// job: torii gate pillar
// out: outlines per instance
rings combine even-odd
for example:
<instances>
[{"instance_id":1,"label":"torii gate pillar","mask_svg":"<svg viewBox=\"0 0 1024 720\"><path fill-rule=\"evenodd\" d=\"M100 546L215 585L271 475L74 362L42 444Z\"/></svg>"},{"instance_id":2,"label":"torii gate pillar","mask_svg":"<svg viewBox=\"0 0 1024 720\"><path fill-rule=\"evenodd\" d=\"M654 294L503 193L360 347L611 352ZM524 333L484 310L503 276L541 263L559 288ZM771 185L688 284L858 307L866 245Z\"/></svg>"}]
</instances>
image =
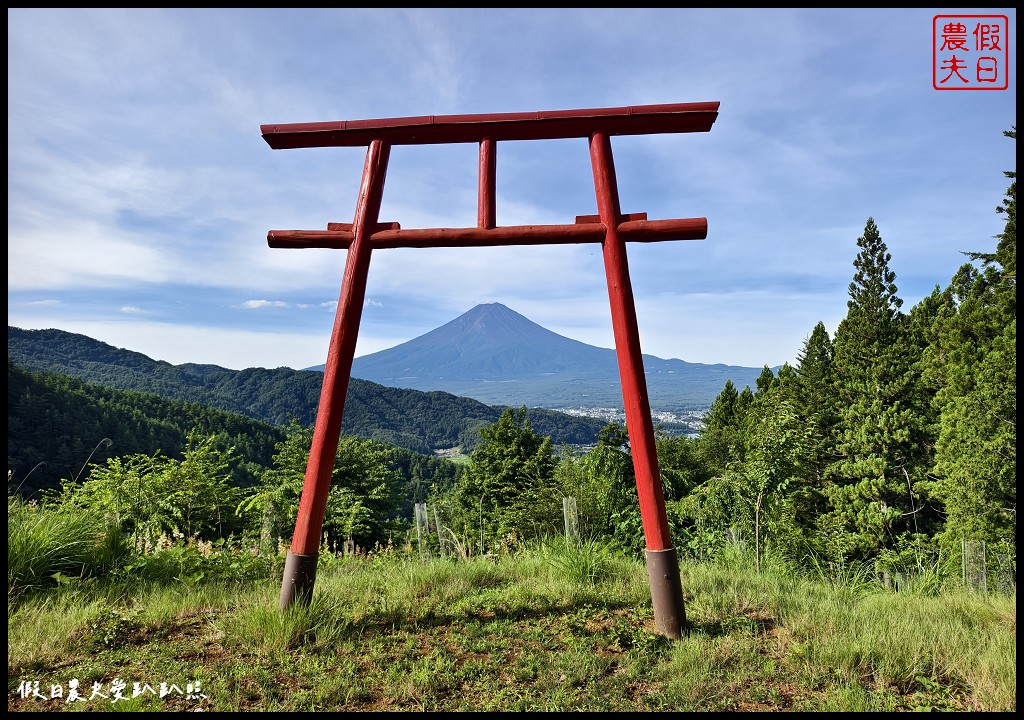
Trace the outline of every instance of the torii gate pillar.
<instances>
[{"instance_id":1,"label":"torii gate pillar","mask_svg":"<svg viewBox=\"0 0 1024 720\"><path fill-rule=\"evenodd\" d=\"M621 214L610 139L612 135L694 132L708 132L718 115L718 102L567 111L424 117L261 126L262 135L273 149L336 146L364 146L368 148L353 224L329 223L327 231L269 231L268 244L272 247L346 248L348 253L324 374L319 407L292 544L286 560L279 607L311 601L316 573L320 539L362 309L372 248L457 247L602 242L618 365L646 548L646 557L655 623L659 632L673 639L686 635L686 621L677 554L670 538L626 252L626 241L647 242L706 238L706 218L648 221L645 213ZM572 225L497 227L495 208L496 141L556 139L586 136L589 142L598 211L598 216L578 216ZM393 145L434 144L477 141L480 149L477 227L403 230L395 223L378 222L390 149Z\"/></svg>"}]
</instances>

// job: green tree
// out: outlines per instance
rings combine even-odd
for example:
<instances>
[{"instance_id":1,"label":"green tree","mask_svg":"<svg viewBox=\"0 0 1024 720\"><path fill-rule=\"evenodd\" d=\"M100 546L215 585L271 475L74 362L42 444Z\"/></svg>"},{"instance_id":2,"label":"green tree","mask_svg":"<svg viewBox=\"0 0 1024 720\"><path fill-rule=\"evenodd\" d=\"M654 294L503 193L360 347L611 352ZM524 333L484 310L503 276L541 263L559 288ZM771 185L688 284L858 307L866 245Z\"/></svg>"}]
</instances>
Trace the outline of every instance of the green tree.
<instances>
[{"instance_id":1,"label":"green tree","mask_svg":"<svg viewBox=\"0 0 1024 720\"><path fill-rule=\"evenodd\" d=\"M542 437L534 432L524 406L518 410L505 409L497 422L479 430L483 441L469 456L468 466L456 483L450 502L453 513L453 525L463 531L469 541L477 537L485 549L495 550L501 544L515 546L528 537L552 534L562 530L561 494L555 481L555 471L558 461L554 453L550 436Z\"/></svg>"},{"instance_id":2,"label":"green tree","mask_svg":"<svg viewBox=\"0 0 1024 720\"><path fill-rule=\"evenodd\" d=\"M838 419L832 368L834 350L831 338L823 322L818 322L804 342L798 354L789 396L802 425L805 444L805 454L800 468L801 482L792 487L787 500L793 504L793 516L807 549L818 552L819 536L815 531L818 519L827 510L827 501L824 492L826 467L835 460L835 435Z\"/></svg>"},{"instance_id":3,"label":"green tree","mask_svg":"<svg viewBox=\"0 0 1024 720\"><path fill-rule=\"evenodd\" d=\"M579 455L569 450L563 451L555 473L555 479L563 497L575 498L580 536L587 539L609 539L614 532L615 518L622 512L623 496L629 494L626 485L633 477L628 447L628 440L622 428L616 424L609 424L600 432L597 445L587 452ZM634 482L634 502L636 497Z\"/></svg>"},{"instance_id":4,"label":"green tree","mask_svg":"<svg viewBox=\"0 0 1024 720\"><path fill-rule=\"evenodd\" d=\"M271 466L262 473L258 486L239 506L236 512L246 518L250 529L256 530L262 552L274 552L279 539L290 540L297 514L313 433L313 426L304 426L296 419L292 417L285 438L277 443Z\"/></svg>"},{"instance_id":5,"label":"green tree","mask_svg":"<svg viewBox=\"0 0 1024 720\"><path fill-rule=\"evenodd\" d=\"M194 431L188 434L186 447L181 461L170 461L165 465L163 483L171 489L170 509L177 526L186 538L223 538L239 528L234 511L241 497L241 491L231 484L231 467L237 461L234 448L229 448L225 451L218 448L218 435L201 436Z\"/></svg>"},{"instance_id":6,"label":"green tree","mask_svg":"<svg viewBox=\"0 0 1024 720\"><path fill-rule=\"evenodd\" d=\"M754 537L755 567L760 573L765 527L772 525L777 535L799 536L793 510L796 504L786 501L791 484L799 483L800 469L807 453L805 427L800 418L793 401L787 394L788 387L777 381L763 383L763 389L759 390L746 416L744 460L732 469L732 477L736 480L739 495L748 505Z\"/></svg>"},{"instance_id":7,"label":"green tree","mask_svg":"<svg viewBox=\"0 0 1024 720\"><path fill-rule=\"evenodd\" d=\"M400 487L404 479L390 464L391 454L387 446L381 443L352 436L343 436L340 440L335 467L332 477L332 492L328 502L330 529L341 540L348 543L349 549L374 549L385 546L391 541L393 532L403 527L396 512L401 506Z\"/></svg>"},{"instance_id":8,"label":"green tree","mask_svg":"<svg viewBox=\"0 0 1024 720\"><path fill-rule=\"evenodd\" d=\"M796 372L797 378L795 398L799 413L808 427L808 437L812 444L811 465L820 483L823 470L830 460L828 455L832 436L837 421L835 404L833 398L834 393L832 367L833 357L833 344L823 322L817 322L798 355Z\"/></svg>"},{"instance_id":9,"label":"green tree","mask_svg":"<svg viewBox=\"0 0 1024 720\"><path fill-rule=\"evenodd\" d=\"M671 502L683 499L702 483L709 479L711 474L701 453L698 438L684 435L670 435L660 431L656 436L656 447L663 488L666 502Z\"/></svg>"},{"instance_id":10,"label":"green tree","mask_svg":"<svg viewBox=\"0 0 1024 720\"><path fill-rule=\"evenodd\" d=\"M777 378L769 367L765 365L756 381L756 389L755 394L766 392L773 384L777 382Z\"/></svg>"},{"instance_id":11,"label":"green tree","mask_svg":"<svg viewBox=\"0 0 1024 720\"><path fill-rule=\"evenodd\" d=\"M709 543L701 541L712 537L714 533L701 526L702 518L698 516L699 507L694 499L711 479L713 474L700 447L700 438L683 435L675 436L660 432L656 436L656 446L667 513L674 547L698 556Z\"/></svg>"},{"instance_id":12,"label":"green tree","mask_svg":"<svg viewBox=\"0 0 1024 720\"><path fill-rule=\"evenodd\" d=\"M964 539L1000 544L1012 550L1016 542L1016 394L1015 250L1016 174L1012 171L1004 173L1011 181L998 212L1007 218L994 253L966 253L971 259L982 263L980 270L969 263L961 267L941 299L931 329L931 341L924 359L925 372L936 389L934 403L939 415L933 481L928 485L932 498L943 505L947 520L939 541L952 550ZM1015 141L1015 129L1004 134Z\"/></svg>"},{"instance_id":13,"label":"green tree","mask_svg":"<svg viewBox=\"0 0 1024 720\"><path fill-rule=\"evenodd\" d=\"M874 559L882 550L899 545L908 536L918 532L916 483L924 479L926 466L923 462L926 446L925 420L920 404L920 375L916 372L917 350L908 340L894 273L889 266L891 257L872 217L868 219L863 235L857 241L859 251L854 262L856 271L849 287L848 312L836 331L832 366L837 416L836 458L825 471L829 509L821 518L820 526L827 536L831 553L845 559Z\"/></svg>"},{"instance_id":14,"label":"green tree","mask_svg":"<svg viewBox=\"0 0 1024 720\"><path fill-rule=\"evenodd\" d=\"M599 433L597 445L582 459L585 475L591 479L591 484L602 489L602 506L606 513L603 519L605 524L604 538L624 551L641 554L646 546L636 484L636 478L626 428L616 423L610 423Z\"/></svg>"},{"instance_id":15,"label":"green tree","mask_svg":"<svg viewBox=\"0 0 1024 720\"><path fill-rule=\"evenodd\" d=\"M745 448L744 437L745 412L753 400L753 394L748 386L740 393L731 380L726 380L722 390L715 399L704 417L696 446L697 465L701 468L700 481L672 507L679 516L682 539L681 546L686 547L695 558L702 559L715 555L724 544L726 528L736 523L742 511L732 472L742 460Z\"/></svg>"},{"instance_id":16,"label":"green tree","mask_svg":"<svg viewBox=\"0 0 1024 720\"><path fill-rule=\"evenodd\" d=\"M393 531L399 528L401 474L392 467L390 448L377 442L351 436L341 436L332 473L323 525L326 544L333 550L357 547L366 550L387 544ZM293 531L305 478L313 431L293 418L286 438L278 444L272 467L264 471L258 490L238 506L239 513L248 517L250 528L258 530L261 546L269 549L278 538L289 538Z\"/></svg>"},{"instance_id":17,"label":"green tree","mask_svg":"<svg viewBox=\"0 0 1024 720\"><path fill-rule=\"evenodd\" d=\"M724 387L712 404L704 418L700 436L701 453L703 460L713 473L722 471L731 463L742 459L743 444L742 431L744 406L750 402L742 399L731 380L726 380ZM749 395L749 387L743 390Z\"/></svg>"}]
</instances>

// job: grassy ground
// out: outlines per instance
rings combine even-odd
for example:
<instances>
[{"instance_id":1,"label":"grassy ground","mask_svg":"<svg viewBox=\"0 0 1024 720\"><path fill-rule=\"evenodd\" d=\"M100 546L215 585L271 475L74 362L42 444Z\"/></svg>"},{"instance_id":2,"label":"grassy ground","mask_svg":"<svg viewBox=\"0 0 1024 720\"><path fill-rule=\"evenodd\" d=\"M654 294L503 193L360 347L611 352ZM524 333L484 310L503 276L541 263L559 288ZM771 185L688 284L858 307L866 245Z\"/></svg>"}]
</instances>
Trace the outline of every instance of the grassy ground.
<instances>
[{"instance_id":1,"label":"grassy ground","mask_svg":"<svg viewBox=\"0 0 1024 720\"><path fill-rule=\"evenodd\" d=\"M217 573L188 572L148 581L144 569L104 581L64 580L59 587L8 598L8 711L843 711L866 712L922 710L1016 711L1015 595L891 592L867 583L812 581L776 567L755 574L747 557L681 568L689 631L683 640L670 640L655 633L646 570L641 562L616 557L597 546L566 547L563 541L498 559L421 561L417 554L322 560L312 604L278 610L279 568L255 578L225 582L230 564ZM68 701L73 680L82 699Z\"/></svg>"}]
</instances>

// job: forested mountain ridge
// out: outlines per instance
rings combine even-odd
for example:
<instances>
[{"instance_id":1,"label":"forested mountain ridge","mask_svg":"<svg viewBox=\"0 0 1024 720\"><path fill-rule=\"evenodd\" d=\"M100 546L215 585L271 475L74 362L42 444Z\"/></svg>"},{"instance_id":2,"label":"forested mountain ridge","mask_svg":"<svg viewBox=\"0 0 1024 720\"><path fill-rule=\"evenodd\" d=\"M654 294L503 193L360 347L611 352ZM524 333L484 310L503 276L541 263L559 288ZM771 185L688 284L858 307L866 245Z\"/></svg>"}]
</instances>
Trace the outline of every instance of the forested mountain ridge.
<instances>
[{"instance_id":1,"label":"forested mountain ridge","mask_svg":"<svg viewBox=\"0 0 1024 720\"><path fill-rule=\"evenodd\" d=\"M247 470L254 466L268 466L273 459L275 444L285 440L285 430L242 415L206 407L198 403L170 400L151 394L112 389L71 377L42 372L29 372L8 361L8 469L16 485L12 489L31 496L36 489L57 487L61 481L75 479L87 462L103 464L107 458L138 454L153 455L159 452L173 457L184 447L190 430L219 436L224 447L234 447L246 463L235 467L234 480L239 485L251 485L255 480Z\"/></svg>"},{"instance_id":2,"label":"forested mountain ridge","mask_svg":"<svg viewBox=\"0 0 1024 720\"><path fill-rule=\"evenodd\" d=\"M54 490L70 481L85 482L90 475L89 466L104 466L108 460L143 456L176 459L185 453L191 435L214 438L217 451L230 452L234 459L230 466L230 482L245 489L257 484L294 428L277 427L239 414L145 393L113 389L68 376L26 371L8 361L8 448L9 492L39 501L42 491ZM413 503L422 501L431 486L444 487L458 476L458 466L446 459L426 455L396 445L383 443L389 462L402 478L401 505L404 516L411 515Z\"/></svg>"},{"instance_id":3,"label":"forested mountain ridge","mask_svg":"<svg viewBox=\"0 0 1024 720\"><path fill-rule=\"evenodd\" d=\"M281 428L294 419L306 427L315 421L323 373L308 370L249 368L239 372L214 365L187 364L173 365L81 335L54 329L28 330L8 326L9 362L26 370L64 375L109 388L154 394L168 399L195 403L238 414ZM392 388L353 378L348 388L342 432L389 443L423 453L460 446L467 452L478 443L478 429L497 420L504 408L438 391L430 392ZM592 444L606 421L532 408L528 412L536 432L551 436L554 444Z\"/></svg>"}]
</instances>

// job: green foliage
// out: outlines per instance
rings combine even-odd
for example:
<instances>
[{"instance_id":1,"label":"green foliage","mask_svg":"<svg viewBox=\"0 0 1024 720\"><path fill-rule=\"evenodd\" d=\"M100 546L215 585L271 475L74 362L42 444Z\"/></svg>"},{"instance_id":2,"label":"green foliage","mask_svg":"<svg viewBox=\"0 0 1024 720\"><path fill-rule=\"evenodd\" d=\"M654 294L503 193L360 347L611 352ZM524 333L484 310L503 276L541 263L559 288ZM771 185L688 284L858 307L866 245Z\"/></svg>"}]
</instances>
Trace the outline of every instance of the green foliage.
<instances>
[{"instance_id":1,"label":"green foliage","mask_svg":"<svg viewBox=\"0 0 1024 720\"><path fill-rule=\"evenodd\" d=\"M365 549L373 549L387 544L391 531L400 527L396 511L401 505L398 493L401 477L390 464L390 451L380 443L353 437L343 437L340 442L332 480L333 497L329 496L328 505L332 510L333 528L338 537Z\"/></svg>"},{"instance_id":2,"label":"green foliage","mask_svg":"<svg viewBox=\"0 0 1024 720\"><path fill-rule=\"evenodd\" d=\"M63 481L80 479L84 462L100 462L112 456L152 455L161 450L174 457L182 454L191 431L219 436L220 447L234 447L247 462L235 463L231 469L232 483L244 487L256 482L252 467L269 464L275 443L284 436L281 430L238 414L217 410L193 403L165 399L155 395L112 389L98 385L88 385L79 379L42 372L29 372L13 364L9 357L8 376L8 468L12 471L18 492L27 497L39 491L57 489ZM96 445L104 437L112 442L102 445Z\"/></svg>"},{"instance_id":3,"label":"green foliage","mask_svg":"<svg viewBox=\"0 0 1024 720\"><path fill-rule=\"evenodd\" d=\"M944 504L947 514L945 536L953 544L965 538L995 543L1000 541L1015 542L1015 506L1017 481L1015 471L1015 417L1016 337L1014 319L1000 334L989 341L988 351L976 368L976 379L971 389L962 395L946 399L942 406L941 421L934 472L937 478L930 486L932 496Z\"/></svg>"},{"instance_id":4,"label":"green foliage","mask_svg":"<svg viewBox=\"0 0 1024 720\"><path fill-rule=\"evenodd\" d=\"M591 488L596 488L602 499L599 504L603 512L599 518L603 525L596 536L606 538L621 550L640 556L645 549L645 540L637 490L635 471L629 447L626 429L616 424L609 424L599 436L599 443L583 458L583 469Z\"/></svg>"},{"instance_id":5,"label":"green foliage","mask_svg":"<svg viewBox=\"0 0 1024 720\"><path fill-rule=\"evenodd\" d=\"M771 369L766 365L765 365L756 381L756 389L755 394L759 394L767 392L777 381L777 379Z\"/></svg>"},{"instance_id":6,"label":"green foliage","mask_svg":"<svg viewBox=\"0 0 1024 720\"><path fill-rule=\"evenodd\" d=\"M934 539L922 534L901 537L897 546L883 551L876 562L876 571L890 578L890 582L901 592L913 593L921 596L936 595L945 588L959 584L960 558L949 554L943 554ZM956 557L956 562L951 562L951 557Z\"/></svg>"},{"instance_id":7,"label":"green foliage","mask_svg":"<svg viewBox=\"0 0 1024 720\"><path fill-rule=\"evenodd\" d=\"M730 379L726 381L723 388L704 417L703 433L709 433L735 426L739 420L737 413L738 392Z\"/></svg>"},{"instance_id":8,"label":"green foliage","mask_svg":"<svg viewBox=\"0 0 1024 720\"><path fill-rule=\"evenodd\" d=\"M261 581L279 581L285 558L275 552L263 553L241 546L237 542L224 540L208 541L178 541L172 542L166 541L144 552L135 554L113 573L113 578L127 586L151 585L162 586L195 587L202 583L233 584L249 584Z\"/></svg>"},{"instance_id":9,"label":"green foliage","mask_svg":"<svg viewBox=\"0 0 1024 720\"><path fill-rule=\"evenodd\" d=\"M682 484L686 491L669 496L680 500L669 505L679 517L681 544L696 558L705 559L718 556L725 548L727 527L752 534L755 565L759 567L769 534L776 547L791 548L801 543L804 532L796 517L808 485L805 477L811 454L808 424L800 413L799 397L801 380L796 370L785 364L776 377L768 366L764 368L757 382L757 391L737 393L728 381L708 416L704 431L696 441L662 441L665 453L659 452L664 476L675 477L678 458L670 450L675 446L684 447L687 472Z\"/></svg>"},{"instance_id":10,"label":"green foliage","mask_svg":"<svg viewBox=\"0 0 1024 720\"><path fill-rule=\"evenodd\" d=\"M83 484L65 483L60 493L50 494L62 504L111 521L143 547L155 547L161 536L208 539L223 538L239 529L233 512L241 498L241 491L230 484L229 467L233 458L233 449L218 449L216 436L201 437L195 432L189 433L183 459L170 459L157 452L153 457L141 454L108 459L106 465L96 467Z\"/></svg>"},{"instance_id":11,"label":"green foliage","mask_svg":"<svg viewBox=\"0 0 1024 720\"><path fill-rule=\"evenodd\" d=\"M341 436L333 467L323 525L327 546L341 552L347 542L351 548L371 549L387 544L392 531L399 527L398 512L402 505L399 491L403 478L391 465L391 450L381 443L350 436ZM238 505L238 513L246 517L249 532L259 536L261 548L276 547L278 538L290 538L297 515L309 459L313 429L293 421L285 439L279 443L272 467L265 471L255 492Z\"/></svg>"},{"instance_id":12,"label":"green foliage","mask_svg":"<svg viewBox=\"0 0 1024 720\"><path fill-rule=\"evenodd\" d=\"M712 469L715 474L721 474L729 464L742 460L743 446L742 430L744 402L731 380L727 380L721 392L717 397L705 416L701 436L701 450L704 460Z\"/></svg>"},{"instance_id":13,"label":"green foliage","mask_svg":"<svg viewBox=\"0 0 1024 720\"><path fill-rule=\"evenodd\" d=\"M656 449L666 501L671 502L687 497L698 486L709 479L710 475L707 464L701 454L700 441L696 438L683 435L673 436L660 433L656 436Z\"/></svg>"},{"instance_id":14,"label":"green foliage","mask_svg":"<svg viewBox=\"0 0 1024 720\"><path fill-rule=\"evenodd\" d=\"M743 503L738 485L729 475L715 474L698 486L688 495L675 504L675 509L686 523L681 542L677 543L691 558L701 561L711 560L720 554L727 542L726 529L743 524Z\"/></svg>"},{"instance_id":15,"label":"green foliage","mask_svg":"<svg viewBox=\"0 0 1024 720\"><path fill-rule=\"evenodd\" d=\"M837 407L834 401L834 387L832 366L834 354L832 341L823 323L818 322L805 342L798 356L794 399L799 413L807 430L807 438L810 445L810 452L806 468L808 472L807 481L820 489L825 467L832 459L832 437L838 420Z\"/></svg>"},{"instance_id":16,"label":"green foliage","mask_svg":"<svg viewBox=\"0 0 1024 720\"><path fill-rule=\"evenodd\" d=\"M800 351L796 368L783 367L776 378L764 367L752 393L727 383L706 416L702 433L681 461L686 473L676 472L671 452L660 453L664 477L678 478L687 491L668 500L684 519L683 544L697 557L711 557L722 550L724 528L736 526L754 531L756 545L812 565L823 554L834 567L864 562L904 575L911 558L917 559L916 575L921 578L937 539L949 558L964 538L1012 548L1016 538L1015 391L1016 353L1015 298L1015 172L1005 173L1012 181L998 210L1008 220L994 253L965 253L984 267L962 266L946 290L937 290L903 315L890 255L872 218L859 239L847 312L833 339L819 322Z\"/></svg>"},{"instance_id":17,"label":"green foliage","mask_svg":"<svg viewBox=\"0 0 1024 720\"><path fill-rule=\"evenodd\" d=\"M463 471L464 466L448 458L436 457L420 454L398 446L393 446L390 451L389 463L401 473L405 481L402 496L402 504L399 514L403 517L412 517L414 504L426 501L430 494L444 494L452 488Z\"/></svg>"},{"instance_id":18,"label":"green foliage","mask_svg":"<svg viewBox=\"0 0 1024 720\"><path fill-rule=\"evenodd\" d=\"M646 543L636 484L635 472L626 429L612 422L599 435L599 442L593 449L581 455L565 453L556 471L556 482L563 496L575 498L579 519L580 536L587 540L597 540L608 543L617 550L635 557L642 557ZM676 544L684 537L686 520L679 512L677 499L688 494L706 476L692 438L657 435L656 445L661 473L661 482L670 534Z\"/></svg>"},{"instance_id":19,"label":"green foliage","mask_svg":"<svg viewBox=\"0 0 1024 720\"><path fill-rule=\"evenodd\" d=\"M933 500L944 505L947 520L939 538L946 548L954 550L962 539L1012 545L1016 543L1016 408L1015 235L1016 191L1015 172L1005 173L1012 181L998 212L1006 215L1005 229L999 236L995 253L967 253L984 264L980 270L968 264L960 268L947 291L935 300L937 307L929 332L930 343L923 361L924 372L936 389L934 403L939 415L933 479L924 485ZM1015 140L1015 129L1005 135Z\"/></svg>"},{"instance_id":20,"label":"green foliage","mask_svg":"<svg viewBox=\"0 0 1024 720\"><path fill-rule=\"evenodd\" d=\"M312 427L305 427L293 418L285 438L278 443L271 467L262 473L259 484L250 495L239 504L236 513L244 518L247 529L258 536L260 549L265 552L276 549L278 538L289 539L296 518L312 440Z\"/></svg>"},{"instance_id":21,"label":"green foliage","mask_svg":"<svg viewBox=\"0 0 1024 720\"><path fill-rule=\"evenodd\" d=\"M98 606L89 624L90 631L87 642L94 651L99 651L123 648L132 643L133 637L141 628L136 612L102 601Z\"/></svg>"},{"instance_id":22,"label":"green foliage","mask_svg":"<svg viewBox=\"0 0 1024 720\"><path fill-rule=\"evenodd\" d=\"M775 381L762 384L746 416L744 462L734 470L740 496L750 509L754 535L755 568L760 572L764 530L770 521L777 534L785 527L792 528L792 532L798 533L796 519L779 511L793 510L793 504L783 502L791 485L799 482L802 466L808 453L805 430L794 404L781 383Z\"/></svg>"}]
</instances>

